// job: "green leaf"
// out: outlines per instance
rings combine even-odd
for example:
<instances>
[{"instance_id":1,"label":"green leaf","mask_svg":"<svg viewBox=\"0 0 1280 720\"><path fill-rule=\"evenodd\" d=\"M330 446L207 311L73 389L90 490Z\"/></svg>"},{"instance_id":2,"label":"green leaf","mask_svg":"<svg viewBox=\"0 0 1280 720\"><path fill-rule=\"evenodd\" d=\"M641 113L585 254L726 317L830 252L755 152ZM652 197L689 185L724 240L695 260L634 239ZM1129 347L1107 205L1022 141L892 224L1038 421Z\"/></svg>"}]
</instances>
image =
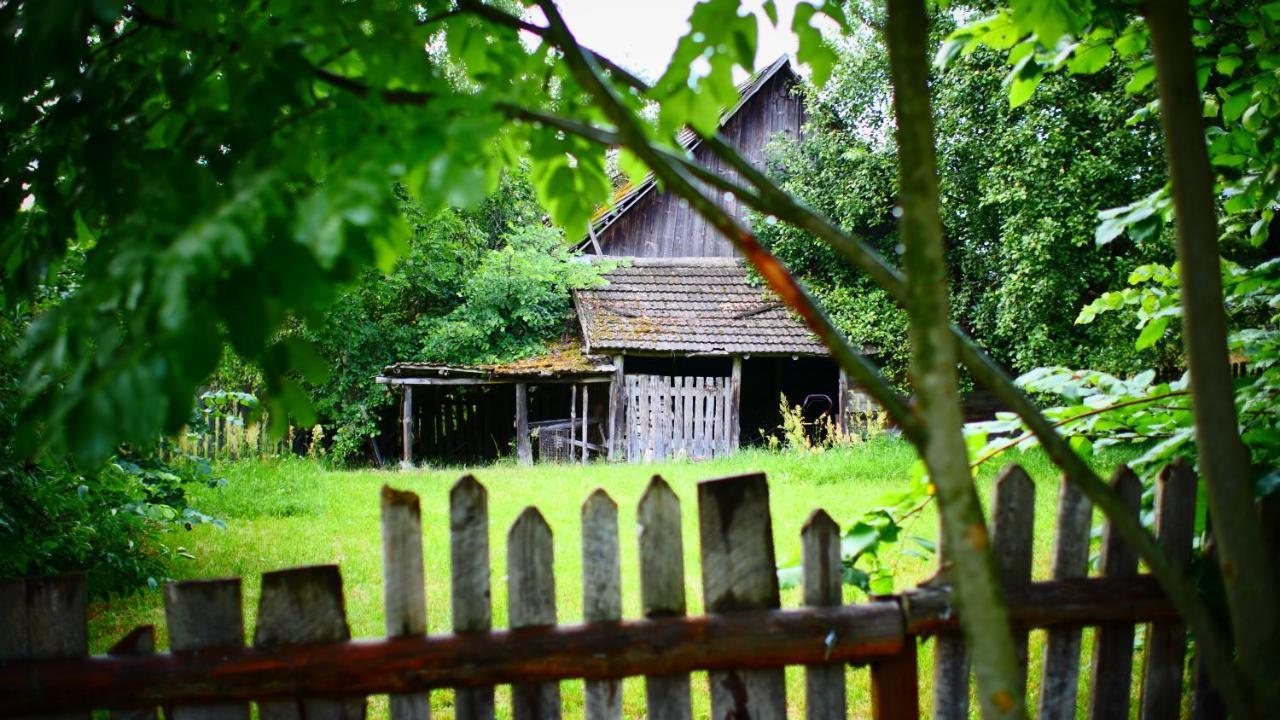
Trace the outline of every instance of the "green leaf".
<instances>
[{"instance_id":1,"label":"green leaf","mask_svg":"<svg viewBox=\"0 0 1280 720\"><path fill-rule=\"evenodd\" d=\"M1137 94L1147 87L1156 78L1156 71L1153 63L1144 63L1135 70L1132 77L1125 86L1124 89L1127 94Z\"/></svg>"},{"instance_id":2,"label":"green leaf","mask_svg":"<svg viewBox=\"0 0 1280 720\"><path fill-rule=\"evenodd\" d=\"M1143 350L1152 346L1162 338L1170 322L1171 318L1167 316L1155 318L1146 324L1141 331L1135 343L1135 349L1139 350Z\"/></svg>"},{"instance_id":3,"label":"green leaf","mask_svg":"<svg viewBox=\"0 0 1280 720\"><path fill-rule=\"evenodd\" d=\"M1228 122L1233 122L1241 117L1249 106L1252 100L1253 94L1251 90L1242 90L1227 98L1222 107L1223 119Z\"/></svg>"},{"instance_id":4,"label":"green leaf","mask_svg":"<svg viewBox=\"0 0 1280 720\"><path fill-rule=\"evenodd\" d=\"M1110 60L1113 54L1113 50L1110 44L1105 43L1084 45L1078 47L1074 56L1068 64L1068 71L1072 74L1093 74L1103 69Z\"/></svg>"},{"instance_id":5,"label":"green leaf","mask_svg":"<svg viewBox=\"0 0 1280 720\"><path fill-rule=\"evenodd\" d=\"M1244 61L1237 55L1223 55L1217 60L1216 67L1217 72L1223 75L1232 76Z\"/></svg>"}]
</instances>

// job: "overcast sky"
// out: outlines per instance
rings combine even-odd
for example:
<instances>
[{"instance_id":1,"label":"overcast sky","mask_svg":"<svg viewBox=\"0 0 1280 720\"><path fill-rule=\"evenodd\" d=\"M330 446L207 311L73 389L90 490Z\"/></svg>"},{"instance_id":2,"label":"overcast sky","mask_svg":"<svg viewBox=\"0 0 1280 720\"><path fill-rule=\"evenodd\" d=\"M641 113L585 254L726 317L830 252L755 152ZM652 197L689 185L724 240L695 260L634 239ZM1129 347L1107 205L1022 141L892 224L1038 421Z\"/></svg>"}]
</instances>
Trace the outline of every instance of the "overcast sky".
<instances>
[{"instance_id":1,"label":"overcast sky","mask_svg":"<svg viewBox=\"0 0 1280 720\"><path fill-rule=\"evenodd\" d=\"M568 24L580 42L649 80L655 80L667 66L678 40L688 29L687 19L696 0L559 0L558 4ZM762 11L763 0L743 0L743 6L756 15L759 29L756 68L763 67L782 54L795 52L795 40L789 29L796 0L776 0L779 16L779 28L774 28ZM539 13L531 19L541 24L542 19Z\"/></svg>"}]
</instances>

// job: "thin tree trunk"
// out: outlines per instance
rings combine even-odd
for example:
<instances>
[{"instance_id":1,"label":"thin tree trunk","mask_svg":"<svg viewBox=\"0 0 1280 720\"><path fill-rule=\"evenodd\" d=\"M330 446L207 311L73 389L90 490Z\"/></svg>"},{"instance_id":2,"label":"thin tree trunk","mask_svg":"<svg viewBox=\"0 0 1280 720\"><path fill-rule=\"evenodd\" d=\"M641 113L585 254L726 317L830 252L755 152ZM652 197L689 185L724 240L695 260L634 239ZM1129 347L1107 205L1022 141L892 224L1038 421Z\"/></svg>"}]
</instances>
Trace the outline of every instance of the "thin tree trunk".
<instances>
[{"instance_id":1,"label":"thin tree trunk","mask_svg":"<svg viewBox=\"0 0 1280 720\"><path fill-rule=\"evenodd\" d=\"M1168 0L1148 4L1146 11L1155 61L1177 228L1183 307L1183 338L1190 374L1199 461L1215 523L1217 549L1241 665L1250 680L1253 701L1260 707L1280 708L1280 684L1273 679L1280 670L1280 614L1277 610L1277 582L1254 504L1250 455L1239 437L1233 385L1229 363L1214 194L1214 176L1208 156L1202 118L1202 100L1197 81L1195 52L1191 40L1191 24L1185 0Z\"/></svg>"},{"instance_id":2,"label":"thin tree trunk","mask_svg":"<svg viewBox=\"0 0 1280 720\"><path fill-rule=\"evenodd\" d=\"M979 701L985 718L1013 718L1026 716L1014 643L990 545L989 537L968 462L956 369L956 347L949 324L946 261L939 208L938 183L928 82L928 20L923 0L889 0L886 27L898 138L901 224L910 321L912 382L916 390L916 409L925 429L922 455L937 491L944 541L951 565L947 579L953 584L961 623L977 679Z\"/></svg>"}]
</instances>

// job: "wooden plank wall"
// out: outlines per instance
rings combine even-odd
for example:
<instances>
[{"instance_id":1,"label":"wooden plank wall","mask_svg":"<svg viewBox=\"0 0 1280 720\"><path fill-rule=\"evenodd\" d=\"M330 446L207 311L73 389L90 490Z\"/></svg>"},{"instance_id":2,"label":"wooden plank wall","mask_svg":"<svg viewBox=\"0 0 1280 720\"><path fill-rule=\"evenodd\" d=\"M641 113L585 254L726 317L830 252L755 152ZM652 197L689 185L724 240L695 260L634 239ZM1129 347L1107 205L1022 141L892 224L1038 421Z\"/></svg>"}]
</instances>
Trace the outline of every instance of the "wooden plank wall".
<instances>
[{"instance_id":1,"label":"wooden plank wall","mask_svg":"<svg viewBox=\"0 0 1280 720\"><path fill-rule=\"evenodd\" d=\"M737 254L730 242L688 206L688 202L654 187L598 237L605 254L617 256L654 257L731 257ZM768 142L779 133L798 138L805 116L802 102L792 91L794 77L784 69L768 81L735 115L721 130L726 139L756 165L763 166ZM738 175L703 147L694 150L694 159L715 171L732 178ZM735 198L712 192L726 212L738 217L746 216L746 207Z\"/></svg>"},{"instance_id":2,"label":"wooden plank wall","mask_svg":"<svg viewBox=\"0 0 1280 720\"><path fill-rule=\"evenodd\" d=\"M634 462L650 462L676 457L703 459L727 455L737 449L737 417L732 413L733 385L730 377L702 377L635 374L625 376L626 404L624 431L621 442L627 460Z\"/></svg>"}]
</instances>

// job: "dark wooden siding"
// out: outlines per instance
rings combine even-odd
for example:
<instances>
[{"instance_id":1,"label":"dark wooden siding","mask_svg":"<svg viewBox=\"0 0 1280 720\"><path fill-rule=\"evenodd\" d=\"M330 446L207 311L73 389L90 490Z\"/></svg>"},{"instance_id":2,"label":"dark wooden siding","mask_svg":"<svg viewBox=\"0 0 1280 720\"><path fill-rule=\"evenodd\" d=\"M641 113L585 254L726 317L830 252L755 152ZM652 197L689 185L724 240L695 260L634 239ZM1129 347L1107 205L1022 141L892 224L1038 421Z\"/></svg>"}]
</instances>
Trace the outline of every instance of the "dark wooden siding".
<instances>
[{"instance_id":1,"label":"dark wooden siding","mask_svg":"<svg viewBox=\"0 0 1280 720\"><path fill-rule=\"evenodd\" d=\"M729 257L737 254L730 242L691 209L686 201L667 192L652 188L599 236L604 254L618 256L657 257ZM797 138L804 121L803 105L794 90L796 78L788 68L784 68L763 84L759 89L722 128L723 136L756 165L763 167L767 143L780 132ZM697 160L715 170L730 176L735 175L704 148L700 147L693 152ZM735 199L713 191L719 202L729 213L741 217L747 215L747 208Z\"/></svg>"}]
</instances>

